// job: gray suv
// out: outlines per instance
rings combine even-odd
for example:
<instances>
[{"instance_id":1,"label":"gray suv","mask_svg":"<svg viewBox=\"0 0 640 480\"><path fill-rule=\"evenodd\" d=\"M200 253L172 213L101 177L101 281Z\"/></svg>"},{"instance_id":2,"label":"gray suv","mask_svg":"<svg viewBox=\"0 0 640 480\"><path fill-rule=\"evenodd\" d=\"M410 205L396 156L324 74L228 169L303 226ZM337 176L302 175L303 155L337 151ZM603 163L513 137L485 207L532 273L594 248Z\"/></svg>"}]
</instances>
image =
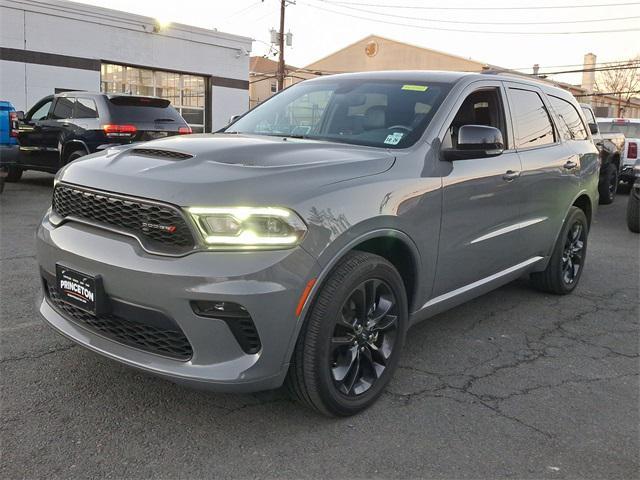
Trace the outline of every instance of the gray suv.
<instances>
[{"instance_id":1,"label":"gray suv","mask_svg":"<svg viewBox=\"0 0 640 480\"><path fill-rule=\"evenodd\" d=\"M407 329L415 323L527 274L539 290L564 295L574 290L584 269L589 226L598 202L598 154L575 99L566 91L522 78L501 75L411 71L338 75L306 81L288 88L215 134L189 135L117 147L76 160L61 170L56 178L52 204L37 230L37 248L44 293L39 312L54 329L76 342L107 357L176 382L222 391L243 392L276 388L286 383L295 398L327 415L351 415L371 405L383 391L398 364Z\"/></svg>"}]
</instances>

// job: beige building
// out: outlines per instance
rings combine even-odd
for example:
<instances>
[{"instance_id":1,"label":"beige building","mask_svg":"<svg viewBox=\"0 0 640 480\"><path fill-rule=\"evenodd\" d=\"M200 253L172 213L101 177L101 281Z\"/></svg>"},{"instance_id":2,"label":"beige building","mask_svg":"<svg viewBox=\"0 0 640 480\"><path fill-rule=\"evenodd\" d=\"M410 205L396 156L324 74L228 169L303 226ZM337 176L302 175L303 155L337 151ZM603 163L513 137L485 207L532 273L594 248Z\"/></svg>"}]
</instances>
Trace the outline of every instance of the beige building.
<instances>
[{"instance_id":1,"label":"beige building","mask_svg":"<svg viewBox=\"0 0 640 480\"><path fill-rule=\"evenodd\" d=\"M305 67L305 70L327 73L334 73L385 70L441 70L477 72L488 66L483 62L401 42L375 35L370 35Z\"/></svg>"},{"instance_id":2,"label":"beige building","mask_svg":"<svg viewBox=\"0 0 640 480\"><path fill-rule=\"evenodd\" d=\"M264 57L254 56L250 58L249 75L249 108L253 108L277 92L277 76L278 62ZM285 65L285 71L284 86L285 88L293 84L308 78L314 77L314 75L305 74L295 67L289 65Z\"/></svg>"}]
</instances>

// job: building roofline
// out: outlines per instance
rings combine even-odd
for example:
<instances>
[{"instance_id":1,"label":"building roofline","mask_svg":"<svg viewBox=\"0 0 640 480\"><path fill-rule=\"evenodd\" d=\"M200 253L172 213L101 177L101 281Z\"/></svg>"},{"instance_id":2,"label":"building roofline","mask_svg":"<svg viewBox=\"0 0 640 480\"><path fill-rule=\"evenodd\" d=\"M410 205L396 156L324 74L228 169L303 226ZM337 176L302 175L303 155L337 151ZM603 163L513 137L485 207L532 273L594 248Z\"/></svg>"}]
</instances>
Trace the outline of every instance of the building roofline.
<instances>
[{"instance_id":1,"label":"building roofline","mask_svg":"<svg viewBox=\"0 0 640 480\"><path fill-rule=\"evenodd\" d=\"M308 68L312 65L327 59L334 55L347 49L365 40L375 38L396 43L405 45L427 51L433 52L442 55L444 55L458 59L475 63L482 65L490 65L485 62L479 61L471 58L467 58L446 52L398 40L376 34L370 34L345 46L315 61L308 64L304 68Z\"/></svg>"},{"instance_id":2,"label":"building roofline","mask_svg":"<svg viewBox=\"0 0 640 480\"><path fill-rule=\"evenodd\" d=\"M106 25L119 26L145 33L152 33L156 22L156 18L118 10L63 0L49 0L45 1L39 0L0 0L0 6L10 8L45 14L63 14L68 18L81 20L85 17L95 17L95 22ZM178 23L171 22L165 31L169 32L174 31L180 34L174 38L196 41L204 41L203 37L212 40L225 40L229 42L248 43L250 47L253 38L223 32L216 30ZM235 48L229 45L221 44L222 47ZM153 33L159 35L167 35L165 32Z\"/></svg>"}]
</instances>

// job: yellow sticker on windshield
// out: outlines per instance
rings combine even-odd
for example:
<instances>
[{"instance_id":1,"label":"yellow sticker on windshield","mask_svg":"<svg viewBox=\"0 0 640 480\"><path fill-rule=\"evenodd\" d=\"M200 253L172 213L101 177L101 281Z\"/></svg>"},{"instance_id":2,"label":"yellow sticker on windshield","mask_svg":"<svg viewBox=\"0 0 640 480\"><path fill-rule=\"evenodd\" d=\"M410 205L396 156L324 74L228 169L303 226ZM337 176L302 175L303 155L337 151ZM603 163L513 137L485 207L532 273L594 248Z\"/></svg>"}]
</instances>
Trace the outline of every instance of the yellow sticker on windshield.
<instances>
[{"instance_id":1,"label":"yellow sticker on windshield","mask_svg":"<svg viewBox=\"0 0 640 480\"><path fill-rule=\"evenodd\" d=\"M401 90L418 91L423 92L427 90L428 88L428 86L418 85L403 85Z\"/></svg>"}]
</instances>

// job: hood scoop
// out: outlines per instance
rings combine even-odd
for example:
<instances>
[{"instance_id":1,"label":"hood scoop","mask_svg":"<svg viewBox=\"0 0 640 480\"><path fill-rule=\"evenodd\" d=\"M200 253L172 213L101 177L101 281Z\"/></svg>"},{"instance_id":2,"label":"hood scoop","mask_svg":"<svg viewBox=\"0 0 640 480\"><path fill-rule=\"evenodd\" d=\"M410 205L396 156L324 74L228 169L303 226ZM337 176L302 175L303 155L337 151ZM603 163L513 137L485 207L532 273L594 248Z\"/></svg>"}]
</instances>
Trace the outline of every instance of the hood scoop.
<instances>
[{"instance_id":1,"label":"hood scoop","mask_svg":"<svg viewBox=\"0 0 640 480\"><path fill-rule=\"evenodd\" d=\"M173 160L184 160L188 159L193 158L193 155L186 153L175 151L162 149L144 148L133 148L127 152L131 155L135 155L151 157L158 158L163 158Z\"/></svg>"}]
</instances>

